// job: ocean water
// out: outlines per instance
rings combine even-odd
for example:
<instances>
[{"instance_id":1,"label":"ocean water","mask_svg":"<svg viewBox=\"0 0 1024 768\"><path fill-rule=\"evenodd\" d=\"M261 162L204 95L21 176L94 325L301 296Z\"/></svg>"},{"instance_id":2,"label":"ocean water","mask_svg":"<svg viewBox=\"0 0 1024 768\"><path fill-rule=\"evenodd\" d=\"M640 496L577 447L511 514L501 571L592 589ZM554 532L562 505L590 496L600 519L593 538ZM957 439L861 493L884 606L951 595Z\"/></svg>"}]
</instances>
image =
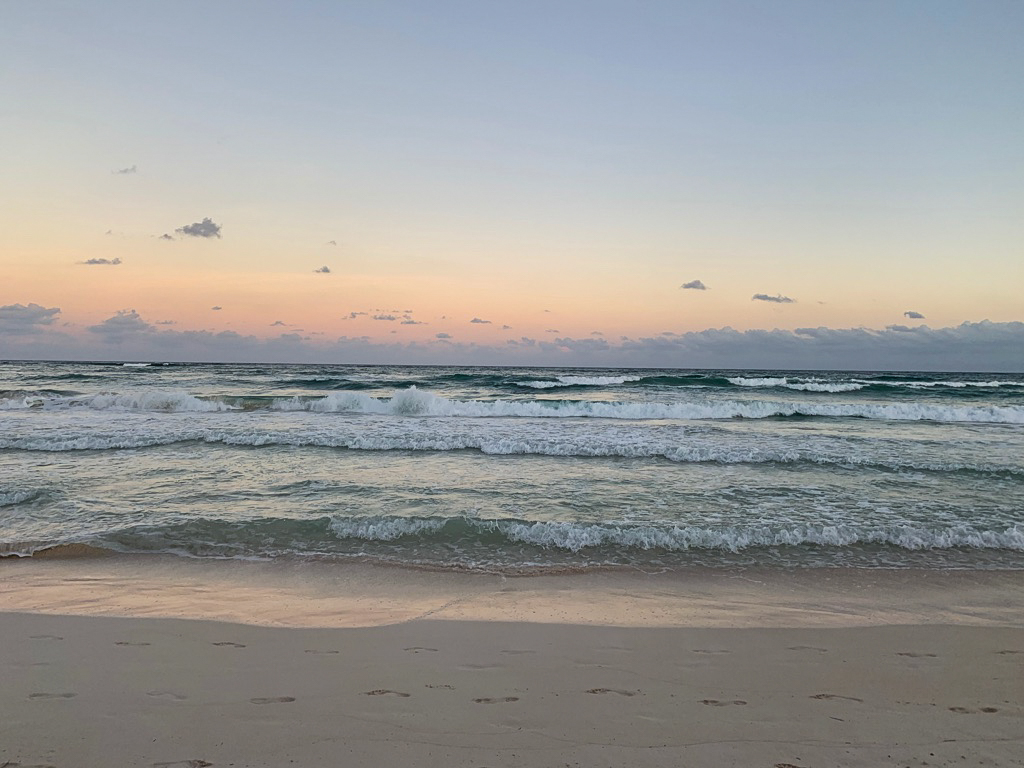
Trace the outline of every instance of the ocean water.
<instances>
[{"instance_id":1,"label":"ocean water","mask_svg":"<svg viewBox=\"0 0 1024 768\"><path fill-rule=\"evenodd\" d=\"M1 362L0 367L0 554L25 555L60 545L81 544L122 552L221 558L331 558L508 572L612 566L657 570L690 566L1024 568L1024 374L971 374L286 365Z\"/></svg>"}]
</instances>

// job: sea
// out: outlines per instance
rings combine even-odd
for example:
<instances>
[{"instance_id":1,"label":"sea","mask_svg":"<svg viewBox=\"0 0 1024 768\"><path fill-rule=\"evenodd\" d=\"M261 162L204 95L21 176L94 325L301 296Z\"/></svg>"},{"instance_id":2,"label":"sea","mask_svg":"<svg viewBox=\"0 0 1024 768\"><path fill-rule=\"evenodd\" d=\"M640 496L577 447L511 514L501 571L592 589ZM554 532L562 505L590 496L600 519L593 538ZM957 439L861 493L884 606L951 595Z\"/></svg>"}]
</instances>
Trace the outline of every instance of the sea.
<instances>
[{"instance_id":1,"label":"sea","mask_svg":"<svg viewBox=\"0 0 1024 768\"><path fill-rule=\"evenodd\" d=\"M1024 374L736 370L614 369L0 361L0 555L18 556L88 549L197 558L365 561L399 566L518 574L594 568L628 568L656 572L690 567L1024 569Z\"/></svg>"}]
</instances>

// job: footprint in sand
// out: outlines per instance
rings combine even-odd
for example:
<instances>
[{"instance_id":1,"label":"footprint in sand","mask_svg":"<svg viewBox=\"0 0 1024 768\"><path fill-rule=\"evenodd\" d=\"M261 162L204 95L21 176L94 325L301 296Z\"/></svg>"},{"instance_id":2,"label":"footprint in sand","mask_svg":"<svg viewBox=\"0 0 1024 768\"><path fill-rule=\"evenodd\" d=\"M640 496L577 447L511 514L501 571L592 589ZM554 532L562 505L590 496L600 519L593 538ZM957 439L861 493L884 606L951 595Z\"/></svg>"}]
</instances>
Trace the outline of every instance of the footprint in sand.
<instances>
[{"instance_id":1,"label":"footprint in sand","mask_svg":"<svg viewBox=\"0 0 1024 768\"><path fill-rule=\"evenodd\" d=\"M16 762L12 762L8 761L0 765L0 768L57 768L51 764L23 764Z\"/></svg>"},{"instance_id":2,"label":"footprint in sand","mask_svg":"<svg viewBox=\"0 0 1024 768\"><path fill-rule=\"evenodd\" d=\"M31 635L29 639L44 640L62 640L65 639L61 636L52 635L48 634Z\"/></svg>"},{"instance_id":3,"label":"footprint in sand","mask_svg":"<svg viewBox=\"0 0 1024 768\"><path fill-rule=\"evenodd\" d=\"M820 700L829 700L840 699L863 703L862 699L854 697L827 693L821 693L808 697L810 698Z\"/></svg>"},{"instance_id":4,"label":"footprint in sand","mask_svg":"<svg viewBox=\"0 0 1024 768\"><path fill-rule=\"evenodd\" d=\"M409 693L388 689L375 689L375 690L364 692L364 695L372 696L391 695L403 698L411 697Z\"/></svg>"},{"instance_id":5,"label":"footprint in sand","mask_svg":"<svg viewBox=\"0 0 1024 768\"><path fill-rule=\"evenodd\" d=\"M932 653L916 652L899 652L895 654L902 657L919 658L936 658L937 654Z\"/></svg>"},{"instance_id":6,"label":"footprint in sand","mask_svg":"<svg viewBox=\"0 0 1024 768\"><path fill-rule=\"evenodd\" d=\"M1007 649L1007 650L996 651L997 654L1004 655L1024 654L1024 650Z\"/></svg>"},{"instance_id":7,"label":"footprint in sand","mask_svg":"<svg viewBox=\"0 0 1024 768\"><path fill-rule=\"evenodd\" d=\"M630 691L621 689L601 688L593 688L586 691L589 694L605 694L612 693L627 697L632 697L637 695L640 691Z\"/></svg>"},{"instance_id":8,"label":"footprint in sand","mask_svg":"<svg viewBox=\"0 0 1024 768\"><path fill-rule=\"evenodd\" d=\"M510 703L519 701L519 697L509 696L508 697L492 698L478 698L472 699L473 703L482 704Z\"/></svg>"},{"instance_id":9,"label":"footprint in sand","mask_svg":"<svg viewBox=\"0 0 1024 768\"><path fill-rule=\"evenodd\" d=\"M455 690L454 686L447 684L425 684L425 687L432 689L436 689Z\"/></svg>"},{"instance_id":10,"label":"footprint in sand","mask_svg":"<svg viewBox=\"0 0 1024 768\"><path fill-rule=\"evenodd\" d=\"M37 693L30 694L28 698L32 700L59 699L70 699L75 697L78 695L72 692L62 693L54 693L43 692Z\"/></svg>"},{"instance_id":11,"label":"footprint in sand","mask_svg":"<svg viewBox=\"0 0 1024 768\"><path fill-rule=\"evenodd\" d=\"M788 650L801 651L813 651L821 653L825 653L828 652L827 649L813 646L799 645L787 647Z\"/></svg>"},{"instance_id":12,"label":"footprint in sand","mask_svg":"<svg viewBox=\"0 0 1024 768\"><path fill-rule=\"evenodd\" d=\"M258 697L249 699L250 703L257 704L290 703L296 701L295 697L289 696L280 696L278 697Z\"/></svg>"},{"instance_id":13,"label":"footprint in sand","mask_svg":"<svg viewBox=\"0 0 1024 768\"><path fill-rule=\"evenodd\" d=\"M234 642L228 641L222 641L220 642L213 642L212 645L217 646L224 647L245 648L246 645Z\"/></svg>"},{"instance_id":14,"label":"footprint in sand","mask_svg":"<svg viewBox=\"0 0 1024 768\"><path fill-rule=\"evenodd\" d=\"M152 764L153 768L207 768L214 763L199 759L190 760L169 762L161 762Z\"/></svg>"},{"instance_id":15,"label":"footprint in sand","mask_svg":"<svg viewBox=\"0 0 1024 768\"><path fill-rule=\"evenodd\" d=\"M148 642L117 641L114 645L123 646L131 646L138 647L149 646L152 644Z\"/></svg>"},{"instance_id":16,"label":"footprint in sand","mask_svg":"<svg viewBox=\"0 0 1024 768\"><path fill-rule=\"evenodd\" d=\"M722 701L716 700L706 699L701 701L702 704L719 707L723 706L738 705L746 705L747 701L741 700Z\"/></svg>"},{"instance_id":17,"label":"footprint in sand","mask_svg":"<svg viewBox=\"0 0 1024 768\"><path fill-rule=\"evenodd\" d=\"M407 652L417 653L424 652L438 652L438 649L434 648L413 646L402 649Z\"/></svg>"},{"instance_id":18,"label":"footprint in sand","mask_svg":"<svg viewBox=\"0 0 1024 768\"><path fill-rule=\"evenodd\" d=\"M147 691L146 695L151 697L169 699L175 701L184 701L187 697L183 695L180 695L170 691L165 691L156 690L152 691Z\"/></svg>"},{"instance_id":19,"label":"footprint in sand","mask_svg":"<svg viewBox=\"0 0 1024 768\"><path fill-rule=\"evenodd\" d=\"M996 707L983 707L976 709L956 706L947 708L953 712L960 714L970 714L987 713L985 714L995 713L999 711Z\"/></svg>"}]
</instances>

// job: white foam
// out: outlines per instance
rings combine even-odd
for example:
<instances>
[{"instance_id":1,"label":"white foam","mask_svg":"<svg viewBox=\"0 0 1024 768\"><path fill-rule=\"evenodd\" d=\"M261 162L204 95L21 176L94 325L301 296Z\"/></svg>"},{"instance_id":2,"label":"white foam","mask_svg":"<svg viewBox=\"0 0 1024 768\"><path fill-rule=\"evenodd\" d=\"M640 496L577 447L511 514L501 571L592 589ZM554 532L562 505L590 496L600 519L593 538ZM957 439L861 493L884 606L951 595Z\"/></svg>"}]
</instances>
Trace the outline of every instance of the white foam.
<instances>
[{"instance_id":1,"label":"white foam","mask_svg":"<svg viewBox=\"0 0 1024 768\"><path fill-rule=\"evenodd\" d=\"M809 545L843 547L866 544L885 544L911 550L960 548L1024 550L1024 527L1011 525L1002 530L976 529L965 524L944 528L927 528L916 525L862 526L851 525L727 526L714 528L665 524L636 524L522 521L518 520L481 520L473 518L409 518L380 516L365 518L334 518L331 523L332 530L340 537L377 541L392 541L401 537L435 534L451 523L474 535L498 532L510 541L579 553L587 549L609 546L649 550L682 551L694 549L717 549L736 553L749 548Z\"/></svg>"},{"instance_id":2,"label":"white foam","mask_svg":"<svg viewBox=\"0 0 1024 768\"><path fill-rule=\"evenodd\" d=\"M641 381L641 376L598 376L594 377L574 376L557 376L555 381L547 381L541 380L518 382L518 386L540 389L544 389L577 386L604 386L617 385L629 382Z\"/></svg>"},{"instance_id":3,"label":"white foam","mask_svg":"<svg viewBox=\"0 0 1024 768\"><path fill-rule=\"evenodd\" d=\"M189 414L166 420L132 418L121 425L107 421L64 423L24 432L0 429L0 449L31 451L111 450L149 447L193 441L234 446L278 446L335 448L359 451L419 451L442 452L472 450L491 455L523 455L594 458L607 457L663 459L683 463L754 464L806 464L943 472L968 471L1024 475L1020 457L999 463L992 462L989 442L961 442L954 458L937 457L930 441L902 440L895 445L884 440L869 445L855 439L805 435L799 437L762 435L756 440L737 434L688 425L665 425L639 431L629 424L601 421L575 425L556 421L458 419L454 420L398 420L386 418L328 420L306 413L268 423L266 414L252 413L202 422Z\"/></svg>"},{"instance_id":4,"label":"white foam","mask_svg":"<svg viewBox=\"0 0 1024 768\"><path fill-rule=\"evenodd\" d=\"M872 419L951 422L1024 423L1024 406L956 406L910 403L884 404L838 404L761 401L746 402L725 400L700 402L654 403L532 401L466 401L450 400L411 387L394 393L390 400L371 397L361 393L334 393L318 399L275 401L273 407L285 410L300 410L422 416L565 418L600 418L636 420L669 419L695 420L745 418L755 419L797 415L831 417L856 417Z\"/></svg>"},{"instance_id":5,"label":"white foam","mask_svg":"<svg viewBox=\"0 0 1024 768\"><path fill-rule=\"evenodd\" d=\"M897 381L863 380L857 380L861 384L881 385L893 387L906 387L916 389L924 389L937 387L962 389L970 387L981 388L1024 387L1024 381L1004 381L996 380L983 382L971 381L929 381L925 382L911 381Z\"/></svg>"},{"instance_id":6,"label":"white foam","mask_svg":"<svg viewBox=\"0 0 1024 768\"><path fill-rule=\"evenodd\" d=\"M806 380L783 378L768 378L731 377L727 379L730 383L739 386L757 388L782 388L799 391L840 393L862 390L867 383L853 382L838 382L822 380Z\"/></svg>"},{"instance_id":7,"label":"white foam","mask_svg":"<svg viewBox=\"0 0 1024 768\"><path fill-rule=\"evenodd\" d=\"M334 392L318 398L280 398L269 401L270 410L387 415L407 417L469 417L584 418L635 420L705 420L741 418L756 419L797 415L842 418L853 417L882 420L1024 424L1024 406L976 406L923 403L836 403L771 401L701 400L670 403L634 402L484 400L451 400L413 387L393 392L390 398L373 397L359 392ZM127 410L177 412L215 412L240 410L237 406L215 399L202 399L186 392L150 389L141 389L122 393L109 393L78 397L24 398L4 401L3 409L14 410L40 406L47 409L83 407L95 410Z\"/></svg>"}]
</instances>

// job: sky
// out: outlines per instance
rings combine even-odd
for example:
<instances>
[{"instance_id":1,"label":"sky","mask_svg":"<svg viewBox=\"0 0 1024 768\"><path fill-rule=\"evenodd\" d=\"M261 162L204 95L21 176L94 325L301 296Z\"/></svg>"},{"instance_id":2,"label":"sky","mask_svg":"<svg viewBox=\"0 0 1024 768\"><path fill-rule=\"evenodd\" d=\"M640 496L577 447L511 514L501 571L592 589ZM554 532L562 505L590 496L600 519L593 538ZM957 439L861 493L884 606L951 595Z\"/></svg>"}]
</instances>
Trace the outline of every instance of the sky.
<instances>
[{"instance_id":1,"label":"sky","mask_svg":"<svg viewBox=\"0 0 1024 768\"><path fill-rule=\"evenodd\" d=\"M307 362L1024 370L1024 2L574 2L120 2L10 0L0 10L0 359L131 359Z\"/></svg>"}]
</instances>

